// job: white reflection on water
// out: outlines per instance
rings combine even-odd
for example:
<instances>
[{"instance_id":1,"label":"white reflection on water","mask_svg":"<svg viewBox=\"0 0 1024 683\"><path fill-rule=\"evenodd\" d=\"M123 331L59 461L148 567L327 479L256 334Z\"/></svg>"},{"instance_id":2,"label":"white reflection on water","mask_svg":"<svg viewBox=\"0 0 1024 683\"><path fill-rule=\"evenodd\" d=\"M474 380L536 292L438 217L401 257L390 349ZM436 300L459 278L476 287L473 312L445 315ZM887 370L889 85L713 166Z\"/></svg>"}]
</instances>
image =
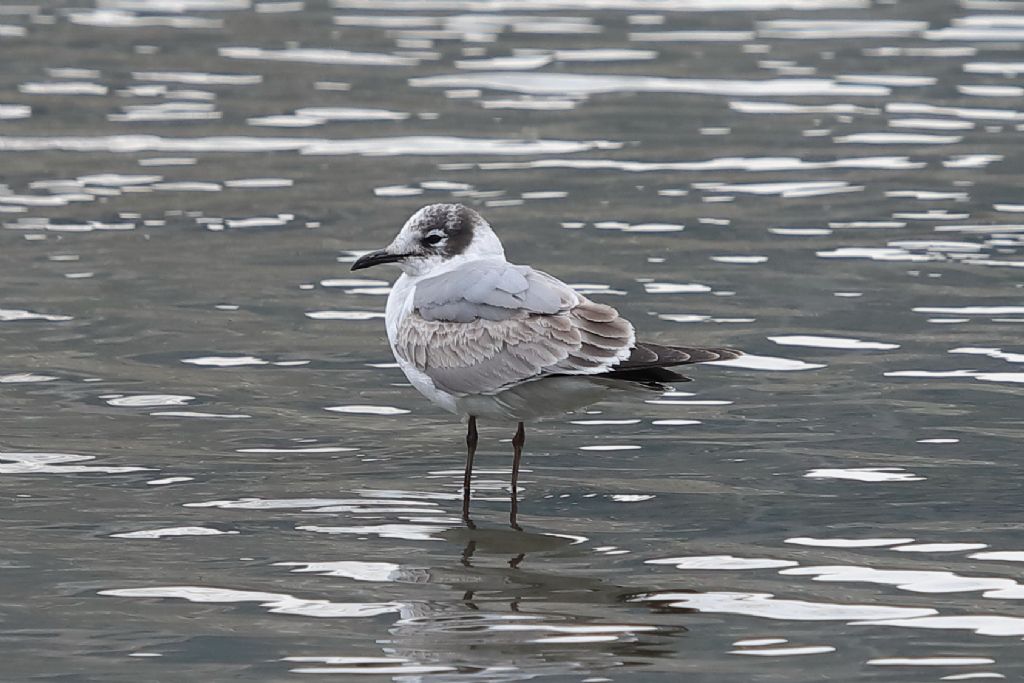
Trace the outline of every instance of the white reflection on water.
<instances>
[{"instance_id":1,"label":"white reflection on water","mask_svg":"<svg viewBox=\"0 0 1024 683\"><path fill-rule=\"evenodd\" d=\"M361 405L343 405L339 406L326 407L325 410L340 413L366 415L395 415L406 414L412 411L391 406Z\"/></svg>"},{"instance_id":2,"label":"white reflection on water","mask_svg":"<svg viewBox=\"0 0 1024 683\"><path fill-rule=\"evenodd\" d=\"M324 125L330 122L361 121L400 121L410 118L410 113L381 109L346 107L309 107L298 109L292 114L255 117L247 119L247 124L255 126L282 127L304 127Z\"/></svg>"},{"instance_id":3,"label":"white reflection on water","mask_svg":"<svg viewBox=\"0 0 1024 683\"><path fill-rule=\"evenodd\" d=\"M672 565L679 569L702 570L744 570L792 567L798 565L795 561L766 558L752 558L736 557L728 555L718 555L716 556L701 556L662 558L646 560L644 564L663 565Z\"/></svg>"},{"instance_id":4,"label":"white reflection on water","mask_svg":"<svg viewBox=\"0 0 1024 683\"><path fill-rule=\"evenodd\" d=\"M793 537L785 540L786 543L816 547L847 548L861 548L884 547L914 542L914 538L866 538L860 539L838 538L825 538Z\"/></svg>"},{"instance_id":5,"label":"white reflection on water","mask_svg":"<svg viewBox=\"0 0 1024 683\"><path fill-rule=\"evenodd\" d=\"M553 9L582 11L598 8L603 9L654 12L734 12L786 10L862 9L868 6L865 0L331 0L331 6L341 9L361 9L415 11L439 11L443 10L489 12L513 9L523 11L549 11Z\"/></svg>"},{"instance_id":6,"label":"white reflection on water","mask_svg":"<svg viewBox=\"0 0 1024 683\"><path fill-rule=\"evenodd\" d=\"M703 293L712 291L712 288L706 285L695 283L674 283L648 282L644 284L644 290L649 294L670 294L693 293Z\"/></svg>"},{"instance_id":7,"label":"white reflection on water","mask_svg":"<svg viewBox=\"0 0 1024 683\"><path fill-rule=\"evenodd\" d=\"M752 31L718 30L677 30L675 31L655 31L633 32L628 35L630 41L639 42L744 42L752 40L755 35Z\"/></svg>"},{"instance_id":8,"label":"white reflection on water","mask_svg":"<svg viewBox=\"0 0 1024 683\"><path fill-rule=\"evenodd\" d=\"M214 110L214 105L206 103L180 102L171 102L147 105L124 106L121 113L113 113L107 115L108 120L115 122L154 122L177 121L203 121L218 120L222 118L222 112Z\"/></svg>"},{"instance_id":9,"label":"white reflection on water","mask_svg":"<svg viewBox=\"0 0 1024 683\"><path fill-rule=\"evenodd\" d=\"M434 535L451 527L421 524L413 524L392 523L388 524L344 526L331 526L305 525L297 526L296 530L328 534L363 535L377 536L383 539L396 539L420 541L436 541L443 540Z\"/></svg>"},{"instance_id":10,"label":"white reflection on water","mask_svg":"<svg viewBox=\"0 0 1024 683\"><path fill-rule=\"evenodd\" d=\"M643 61L655 59L658 55L657 51L623 48L588 48L584 49L558 49L553 52L555 60L569 62L602 62L625 61Z\"/></svg>"},{"instance_id":11,"label":"white reflection on water","mask_svg":"<svg viewBox=\"0 0 1024 683\"><path fill-rule=\"evenodd\" d=\"M809 105L784 102L756 101L729 101L729 108L740 113L773 115L778 114L805 114L809 113L826 114L878 114L881 110L877 108L867 107L845 103L839 103L820 105Z\"/></svg>"},{"instance_id":12,"label":"white reflection on water","mask_svg":"<svg viewBox=\"0 0 1024 683\"><path fill-rule=\"evenodd\" d=\"M893 119L888 122L888 126L896 128L918 128L938 130L969 130L974 128L976 123L969 121L915 118L909 118L905 119Z\"/></svg>"},{"instance_id":13,"label":"white reflection on water","mask_svg":"<svg viewBox=\"0 0 1024 683\"><path fill-rule=\"evenodd\" d=\"M90 95L99 96L106 95L109 90L106 86L90 82L82 82L63 81L59 82L27 82L19 85L19 92L35 95Z\"/></svg>"},{"instance_id":14,"label":"white reflection on water","mask_svg":"<svg viewBox=\"0 0 1024 683\"><path fill-rule=\"evenodd\" d=\"M995 661L989 658L969 657L937 657L923 658L880 658L868 660L865 664L880 666L965 666L991 664Z\"/></svg>"},{"instance_id":15,"label":"white reflection on water","mask_svg":"<svg viewBox=\"0 0 1024 683\"><path fill-rule=\"evenodd\" d=\"M912 161L907 156L867 156L814 161L793 157L724 157L701 161L656 162L603 159L543 159L525 162L481 162L478 166L483 170L552 169L607 170L635 172L684 171L727 171L732 170L756 172L810 170L852 168L871 169L914 169L926 167L925 162Z\"/></svg>"},{"instance_id":16,"label":"white reflection on water","mask_svg":"<svg viewBox=\"0 0 1024 683\"><path fill-rule=\"evenodd\" d=\"M198 526L187 526L183 527L170 527L121 533L111 534L111 538L144 539L158 539L168 537L193 536L203 536L228 535L239 534L239 531L224 531L214 528Z\"/></svg>"},{"instance_id":17,"label":"white reflection on water","mask_svg":"<svg viewBox=\"0 0 1024 683\"><path fill-rule=\"evenodd\" d=\"M1024 599L1024 586L1011 579L994 577L980 577L962 576L950 571L928 570L890 570L850 565L852 566L822 566L800 567L781 570L781 575L812 576L814 581L831 582L860 582L894 586L901 590L918 593L949 593L981 591L984 598L1001 599Z\"/></svg>"},{"instance_id":18,"label":"white reflection on water","mask_svg":"<svg viewBox=\"0 0 1024 683\"><path fill-rule=\"evenodd\" d=\"M264 447L262 448L246 448L236 449L236 452L243 453L291 454L309 454L332 453L357 451L359 448L352 447L330 446L311 446L309 447L279 448Z\"/></svg>"},{"instance_id":19,"label":"white reflection on water","mask_svg":"<svg viewBox=\"0 0 1024 683\"><path fill-rule=\"evenodd\" d=\"M794 646L792 647L777 647L730 651L729 654L773 657L823 654L835 652L836 648L832 646Z\"/></svg>"},{"instance_id":20,"label":"white reflection on water","mask_svg":"<svg viewBox=\"0 0 1024 683\"><path fill-rule=\"evenodd\" d=\"M403 658L347 657L319 657L292 656L281 659L283 661L306 664L321 664L321 666L303 666L290 669L291 673L334 675L338 674L369 675L413 676L456 671L455 667L440 665L427 665L419 664Z\"/></svg>"},{"instance_id":21,"label":"white reflection on water","mask_svg":"<svg viewBox=\"0 0 1024 683\"><path fill-rule=\"evenodd\" d=\"M878 144L883 145L896 144L927 145L956 144L963 140L963 136L951 135L921 134L886 132L867 132L834 137L834 142L841 144Z\"/></svg>"},{"instance_id":22,"label":"white reflection on water","mask_svg":"<svg viewBox=\"0 0 1024 683\"><path fill-rule=\"evenodd\" d=\"M417 572L394 563L348 560L344 561L294 562L278 562L273 566L297 567L290 572L297 573L311 573L323 576L339 577L368 582L393 582L403 580L409 581ZM422 581L410 581L419 582L426 580L426 576L419 572Z\"/></svg>"},{"instance_id":23,"label":"white reflection on water","mask_svg":"<svg viewBox=\"0 0 1024 683\"><path fill-rule=\"evenodd\" d=\"M194 411L161 411L149 413L150 416L184 418L195 418L234 419L247 419L252 417L251 415L235 413L217 413Z\"/></svg>"},{"instance_id":24,"label":"white reflection on water","mask_svg":"<svg viewBox=\"0 0 1024 683\"><path fill-rule=\"evenodd\" d=\"M200 508L213 507L223 509L245 509L268 510L291 509L314 509L321 507L350 503L362 503L357 499L333 499L313 498L279 499L243 498L234 500L218 500L202 502L185 503L183 507L193 507Z\"/></svg>"},{"instance_id":25,"label":"white reflection on water","mask_svg":"<svg viewBox=\"0 0 1024 683\"><path fill-rule=\"evenodd\" d=\"M941 256L937 254L915 254L905 249L897 247L841 247L833 250L817 251L816 255L821 258L835 258L868 259L878 261L894 261L923 262L941 260Z\"/></svg>"},{"instance_id":26,"label":"white reflection on water","mask_svg":"<svg viewBox=\"0 0 1024 683\"><path fill-rule=\"evenodd\" d=\"M900 467L863 467L859 468L822 468L810 470L803 476L813 479L838 479L865 482L906 482L923 481L925 477L917 475Z\"/></svg>"},{"instance_id":27,"label":"white reflection on water","mask_svg":"<svg viewBox=\"0 0 1024 683\"><path fill-rule=\"evenodd\" d=\"M178 14L193 11L204 11L221 12L243 10L250 8L253 0L102 0L101 4L104 8L136 12L165 12L169 14Z\"/></svg>"},{"instance_id":28,"label":"white reflection on water","mask_svg":"<svg viewBox=\"0 0 1024 683\"><path fill-rule=\"evenodd\" d=\"M407 57L386 54L355 52L340 49L324 48L313 49L309 48L296 48L275 50L252 47L218 47L218 53L224 58L247 60L262 60L326 64L337 64L367 66L413 66L419 64L420 60Z\"/></svg>"},{"instance_id":29,"label":"white reflection on water","mask_svg":"<svg viewBox=\"0 0 1024 683\"><path fill-rule=\"evenodd\" d=\"M963 65L963 70L968 73L1001 75L1011 77L1024 73L1024 62L970 62Z\"/></svg>"},{"instance_id":30,"label":"white reflection on water","mask_svg":"<svg viewBox=\"0 0 1024 683\"><path fill-rule=\"evenodd\" d=\"M394 602L358 603L343 603L320 599L303 599L287 594L203 586L157 586L153 587L100 590L99 595L128 598L176 598L195 603L236 603L255 602L271 613L295 615L319 618L363 618L399 612L403 604Z\"/></svg>"},{"instance_id":31,"label":"white reflection on water","mask_svg":"<svg viewBox=\"0 0 1024 683\"><path fill-rule=\"evenodd\" d=\"M324 310L322 311L312 311L305 313L306 317L317 320L346 320L361 321L377 319L384 319L385 315L383 312L361 311L352 311Z\"/></svg>"},{"instance_id":32,"label":"white reflection on water","mask_svg":"<svg viewBox=\"0 0 1024 683\"><path fill-rule=\"evenodd\" d=\"M0 136L0 151L59 151L132 153L147 152L255 152L296 151L304 154L377 156L491 154L504 155L561 154L597 149L615 149L619 143L600 141L532 140L465 138L452 136L418 136L333 140L329 139L232 136L196 138L178 137L169 138L152 135L113 135L68 137L55 136L37 137Z\"/></svg>"},{"instance_id":33,"label":"white reflection on water","mask_svg":"<svg viewBox=\"0 0 1024 683\"><path fill-rule=\"evenodd\" d=\"M753 255L719 255L710 257L712 261L723 263L746 265L750 265L764 263L769 260L767 256Z\"/></svg>"},{"instance_id":34,"label":"white reflection on water","mask_svg":"<svg viewBox=\"0 0 1024 683\"><path fill-rule=\"evenodd\" d=\"M888 113L903 114L918 114L945 115L968 119L982 119L1006 121L1024 120L1024 112L1014 110L966 107L952 107L935 105L927 103L895 102L886 104L885 109Z\"/></svg>"},{"instance_id":35,"label":"white reflection on water","mask_svg":"<svg viewBox=\"0 0 1024 683\"><path fill-rule=\"evenodd\" d=\"M733 642L732 645L736 647L758 647L783 644L789 642L786 638L756 638L754 639L744 639Z\"/></svg>"},{"instance_id":36,"label":"white reflection on water","mask_svg":"<svg viewBox=\"0 0 1024 683\"><path fill-rule=\"evenodd\" d=\"M870 342L852 338L833 337L809 335L785 335L781 336L767 337L770 341L782 345L798 346L852 350L886 350L897 349L901 345L881 342Z\"/></svg>"},{"instance_id":37,"label":"white reflection on water","mask_svg":"<svg viewBox=\"0 0 1024 683\"><path fill-rule=\"evenodd\" d=\"M923 553L932 552L960 552L980 549L988 546L983 543L920 543L893 547L892 550L900 552L919 552Z\"/></svg>"},{"instance_id":38,"label":"white reflection on water","mask_svg":"<svg viewBox=\"0 0 1024 683\"><path fill-rule=\"evenodd\" d=\"M147 485L152 486L161 486L187 482L190 481L194 481L194 477L179 476L177 477L169 477L150 480L146 482Z\"/></svg>"},{"instance_id":39,"label":"white reflection on water","mask_svg":"<svg viewBox=\"0 0 1024 683\"><path fill-rule=\"evenodd\" d=\"M948 353L955 354L959 354L980 355L1002 360L1012 363L1024 363L1024 354L1018 353L1005 352L998 348L964 347L951 349Z\"/></svg>"},{"instance_id":40,"label":"white reflection on water","mask_svg":"<svg viewBox=\"0 0 1024 683\"><path fill-rule=\"evenodd\" d=\"M793 182L737 184L715 183L693 183L694 188L718 192L739 193L759 195L777 195L784 198L793 197L804 197L863 191L864 186L854 186L844 181L797 181Z\"/></svg>"},{"instance_id":41,"label":"white reflection on water","mask_svg":"<svg viewBox=\"0 0 1024 683\"><path fill-rule=\"evenodd\" d=\"M961 616L928 616L917 618L900 618L882 622L874 621L859 622L864 625L885 625L911 628L932 629L969 630L979 635L996 636L1024 636L1024 618L995 615L965 615Z\"/></svg>"},{"instance_id":42,"label":"white reflection on water","mask_svg":"<svg viewBox=\"0 0 1024 683\"><path fill-rule=\"evenodd\" d=\"M751 354L745 354L741 357L727 361L717 361L707 364L722 366L756 370L777 371L791 371L810 370L824 368L825 364L808 363L801 360Z\"/></svg>"},{"instance_id":43,"label":"white reflection on water","mask_svg":"<svg viewBox=\"0 0 1024 683\"><path fill-rule=\"evenodd\" d=\"M488 629L495 632L546 632L566 635L540 637L529 641L536 643L580 643L613 642L621 639L632 640L637 633L658 631L658 626L643 625L591 624L580 623L564 625L533 623L498 623L490 625Z\"/></svg>"},{"instance_id":44,"label":"white reflection on water","mask_svg":"<svg viewBox=\"0 0 1024 683\"><path fill-rule=\"evenodd\" d=\"M112 395L108 397L103 397L109 405L117 407L145 407L168 406L183 406L196 399L194 396L182 395L160 394L144 394L130 396L116 395Z\"/></svg>"},{"instance_id":45,"label":"white reflection on water","mask_svg":"<svg viewBox=\"0 0 1024 683\"><path fill-rule=\"evenodd\" d=\"M71 316L64 315L36 313L31 311L18 309L0 309L0 322L35 321L61 322L65 321L74 320Z\"/></svg>"},{"instance_id":46,"label":"white reflection on water","mask_svg":"<svg viewBox=\"0 0 1024 683\"><path fill-rule=\"evenodd\" d=\"M204 357L186 358L181 360L181 362L202 367L232 367L258 365L267 365L270 361L250 356L202 356Z\"/></svg>"},{"instance_id":47,"label":"white reflection on water","mask_svg":"<svg viewBox=\"0 0 1024 683\"><path fill-rule=\"evenodd\" d=\"M954 155L947 160L943 161L943 166L947 168L982 168L994 163L1002 160L1004 156L1000 154L966 154L964 155Z\"/></svg>"},{"instance_id":48,"label":"white reflection on water","mask_svg":"<svg viewBox=\"0 0 1024 683\"><path fill-rule=\"evenodd\" d=\"M551 63L552 59L551 55L516 55L518 56L498 57L484 59L456 60L455 65L457 69L472 70L515 70L536 69Z\"/></svg>"},{"instance_id":49,"label":"white reflection on water","mask_svg":"<svg viewBox=\"0 0 1024 683\"><path fill-rule=\"evenodd\" d=\"M483 73L442 75L409 79L413 87L477 88L507 91L536 95L563 95L570 93L586 96L608 93L636 92L685 93L736 96L818 96L839 95L867 97L889 95L890 89L882 86L839 83L831 79L788 79L750 80L694 79L619 75L512 72Z\"/></svg>"},{"instance_id":50,"label":"white reflection on water","mask_svg":"<svg viewBox=\"0 0 1024 683\"><path fill-rule=\"evenodd\" d=\"M16 374L0 375L0 384L40 383L45 382L54 381L58 379L57 377L32 373L14 373Z\"/></svg>"},{"instance_id":51,"label":"white reflection on water","mask_svg":"<svg viewBox=\"0 0 1024 683\"><path fill-rule=\"evenodd\" d=\"M600 221L593 224L595 228L605 230L614 230L629 233L658 233L679 232L683 230L685 226L679 224L655 223L631 224L619 221Z\"/></svg>"},{"instance_id":52,"label":"white reflection on water","mask_svg":"<svg viewBox=\"0 0 1024 683\"><path fill-rule=\"evenodd\" d=\"M95 456L61 453L25 452L0 452L0 474L56 474L79 473L97 473L116 474L150 470L154 468L134 466L107 466L99 465L67 464L95 460Z\"/></svg>"},{"instance_id":53,"label":"white reflection on water","mask_svg":"<svg viewBox=\"0 0 1024 683\"><path fill-rule=\"evenodd\" d=\"M700 612L737 614L775 619L802 621L849 621L905 619L935 615L937 611L930 608L913 608L868 604L844 604L781 599L767 593L723 592L691 593L664 592L646 594L635 599L639 602L665 603L671 607L693 609Z\"/></svg>"},{"instance_id":54,"label":"white reflection on water","mask_svg":"<svg viewBox=\"0 0 1024 683\"><path fill-rule=\"evenodd\" d=\"M0 104L0 120L6 119L10 120L15 119L29 118L32 113L31 107L27 105L20 105Z\"/></svg>"},{"instance_id":55,"label":"white reflection on water","mask_svg":"<svg viewBox=\"0 0 1024 683\"><path fill-rule=\"evenodd\" d=\"M254 85L262 82L264 76L257 74L219 74L203 72L180 72L162 71L158 72L148 71L146 72L132 72L132 76L135 80L178 83L192 85Z\"/></svg>"},{"instance_id":56,"label":"white reflection on water","mask_svg":"<svg viewBox=\"0 0 1024 683\"><path fill-rule=\"evenodd\" d=\"M938 82L938 78L927 76L914 76L887 74L847 74L836 77L840 82L861 83L870 83L895 87L920 87L932 85Z\"/></svg>"},{"instance_id":57,"label":"white reflection on water","mask_svg":"<svg viewBox=\"0 0 1024 683\"><path fill-rule=\"evenodd\" d=\"M1024 39L1024 28L1014 28L991 26L978 27L966 26L954 26L931 31L926 31L924 36L927 40L976 41L1019 41Z\"/></svg>"},{"instance_id":58,"label":"white reflection on water","mask_svg":"<svg viewBox=\"0 0 1024 683\"><path fill-rule=\"evenodd\" d=\"M222 28L223 24L222 20L187 16L176 16L140 15L130 12L107 9L71 12L66 16L72 24L108 28L162 28L189 29L204 29L208 30Z\"/></svg>"},{"instance_id":59,"label":"white reflection on water","mask_svg":"<svg viewBox=\"0 0 1024 683\"><path fill-rule=\"evenodd\" d=\"M835 39L897 37L916 35L928 28L928 21L886 20L877 19L855 20L829 20L784 19L758 22L758 35L763 38L800 39Z\"/></svg>"},{"instance_id":60,"label":"white reflection on water","mask_svg":"<svg viewBox=\"0 0 1024 683\"><path fill-rule=\"evenodd\" d=\"M1024 619L1014 616L986 614L941 614L935 609L821 603L778 599L769 593L697 592L660 592L638 596L636 600L664 606L708 612L720 612L782 620L842 620L854 625L870 625L930 629L969 630L980 635L997 636L1024 636ZM796 566L796 562L769 558L750 560L728 556L692 556L651 560L649 564L673 564L683 570L732 570L780 568L777 575L810 577L813 581L863 583L892 586L902 591L925 594L942 594L980 592L985 600L1024 600L1024 587L1014 579L990 576L969 576L943 569L883 569L853 564L820 566ZM911 543L909 538L798 538L785 539L787 543L839 549L872 548L909 552L964 552L986 546L982 543ZM954 657L891 657L871 661L878 665L976 665L992 663L990 658ZM969 558L1014 561L1024 559L1024 552L975 552ZM737 642L735 646L754 646L787 642L769 639ZM860 618L858 612L869 613L874 608L886 613Z\"/></svg>"},{"instance_id":61,"label":"white reflection on water","mask_svg":"<svg viewBox=\"0 0 1024 683\"><path fill-rule=\"evenodd\" d=\"M1001 561L1024 562L1024 551L989 551L987 552L975 553L969 556L973 559Z\"/></svg>"}]
</instances>

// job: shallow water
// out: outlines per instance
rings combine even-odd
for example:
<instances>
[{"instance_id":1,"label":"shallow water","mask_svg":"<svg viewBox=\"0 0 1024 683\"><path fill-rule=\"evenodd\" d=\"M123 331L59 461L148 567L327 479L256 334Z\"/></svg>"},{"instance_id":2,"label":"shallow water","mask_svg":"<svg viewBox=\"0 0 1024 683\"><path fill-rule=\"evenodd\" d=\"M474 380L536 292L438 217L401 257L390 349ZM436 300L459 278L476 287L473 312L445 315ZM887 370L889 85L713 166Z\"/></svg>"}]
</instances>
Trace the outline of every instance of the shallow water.
<instances>
[{"instance_id":1,"label":"shallow water","mask_svg":"<svg viewBox=\"0 0 1024 683\"><path fill-rule=\"evenodd\" d=\"M525 2L362 0L102 0L86 8L28 0L0 5L0 283L0 475L6 494L0 605L3 680L380 680L723 681L1016 679L1024 674L1021 494L1024 203L1020 188L1024 118L1024 4L1010 0L867 2L860 0L532 0ZM522 533L507 528L510 431L482 425L472 529L459 520L464 428L420 398L392 365L381 318L391 272L348 273L356 254L383 245L416 207L436 200L469 202L492 220L513 259L546 269L623 312L653 341L736 346L751 354L737 365L695 367L676 393L615 402L529 428L519 507Z\"/></svg>"}]
</instances>

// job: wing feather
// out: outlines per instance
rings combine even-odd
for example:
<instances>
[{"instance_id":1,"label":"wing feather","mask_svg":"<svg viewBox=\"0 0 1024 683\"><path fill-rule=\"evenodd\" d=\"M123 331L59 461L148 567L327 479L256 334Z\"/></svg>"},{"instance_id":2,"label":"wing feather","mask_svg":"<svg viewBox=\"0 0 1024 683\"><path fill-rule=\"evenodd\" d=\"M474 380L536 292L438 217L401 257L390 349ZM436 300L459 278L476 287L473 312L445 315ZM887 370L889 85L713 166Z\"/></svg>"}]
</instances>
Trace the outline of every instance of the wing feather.
<instances>
[{"instance_id":1,"label":"wing feather","mask_svg":"<svg viewBox=\"0 0 1024 683\"><path fill-rule=\"evenodd\" d=\"M497 393L517 384L552 375L598 375L635 381L675 381L685 379L664 367L732 358L740 354L733 350L674 347L637 343L633 326L612 307L589 300L564 283L543 272L497 260L478 260L415 284L412 311L401 320L393 344L396 354L428 376L438 388L456 395Z\"/></svg>"},{"instance_id":2,"label":"wing feather","mask_svg":"<svg viewBox=\"0 0 1024 683\"><path fill-rule=\"evenodd\" d=\"M418 283L413 296L413 309L399 324L394 351L430 378L438 388L459 395L496 392L513 385L552 374L601 374L629 357L635 338L632 325L609 306L592 302L552 276L530 268L497 261L480 260Z\"/></svg>"},{"instance_id":3,"label":"wing feather","mask_svg":"<svg viewBox=\"0 0 1024 683\"><path fill-rule=\"evenodd\" d=\"M512 317L522 311L540 314L554 315L567 306L575 303L579 296L563 283L548 275L524 266L519 266L496 260L484 259L464 264L459 268L419 282L415 288L413 306L425 319L455 322L470 322L478 318L500 320Z\"/></svg>"}]
</instances>

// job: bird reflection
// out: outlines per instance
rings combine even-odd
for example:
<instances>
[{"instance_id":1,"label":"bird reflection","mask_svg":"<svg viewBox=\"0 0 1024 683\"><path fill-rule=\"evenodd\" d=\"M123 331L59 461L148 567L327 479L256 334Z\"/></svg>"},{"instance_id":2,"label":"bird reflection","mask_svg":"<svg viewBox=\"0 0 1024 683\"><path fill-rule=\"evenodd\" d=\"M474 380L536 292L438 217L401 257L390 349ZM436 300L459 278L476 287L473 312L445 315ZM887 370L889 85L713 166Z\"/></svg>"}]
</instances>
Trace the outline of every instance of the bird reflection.
<instances>
[{"instance_id":1,"label":"bird reflection","mask_svg":"<svg viewBox=\"0 0 1024 683\"><path fill-rule=\"evenodd\" d=\"M470 520L466 525L436 533L435 537L450 544L449 561L426 570L430 583L452 589L451 600L435 599L406 602L401 611L403 617L393 624L383 654L425 664L456 667L460 672L430 674L429 681L459 681L469 670L487 676L487 680L522 680L535 677L538 671L554 676L572 675L583 670L596 672L646 665L672 652L667 640L685 629L661 623L662 617L642 604L626 602L625 596L636 592L597 577L586 562L585 539L477 525Z\"/></svg>"}]
</instances>

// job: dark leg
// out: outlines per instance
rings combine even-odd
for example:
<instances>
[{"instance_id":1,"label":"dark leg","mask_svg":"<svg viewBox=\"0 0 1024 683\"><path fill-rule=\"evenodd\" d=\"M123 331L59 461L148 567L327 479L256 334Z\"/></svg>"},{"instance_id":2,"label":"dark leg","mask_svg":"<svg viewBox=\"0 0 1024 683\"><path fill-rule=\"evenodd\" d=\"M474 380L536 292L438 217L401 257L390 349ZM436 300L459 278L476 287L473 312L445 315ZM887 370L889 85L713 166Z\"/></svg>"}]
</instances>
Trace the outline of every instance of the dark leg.
<instances>
[{"instance_id":1,"label":"dark leg","mask_svg":"<svg viewBox=\"0 0 1024 683\"><path fill-rule=\"evenodd\" d=\"M517 430L512 440L514 451L514 456L512 469L511 490L510 525L516 529L520 529L517 520L517 511L518 505L517 492L518 478L523 446L525 442L525 431L523 422L519 422Z\"/></svg>"},{"instance_id":2,"label":"dark leg","mask_svg":"<svg viewBox=\"0 0 1024 683\"><path fill-rule=\"evenodd\" d=\"M472 567L471 561L476 550L477 544L476 540L470 540L464 548L460 561L462 565L468 568Z\"/></svg>"},{"instance_id":3,"label":"dark leg","mask_svg":"<svg viewBox=\"0 0 1024 683\"><path fill-rule=\"evenodd\" d=\"M468 428L466 440L467 446L467 452L466 465L464 477L463 502L463 518L468 521L469 520L471 480L472 476L473 461L478 442L478 435L475 416L470 416L468 422Z\"/></svg>"}]
</instances>

